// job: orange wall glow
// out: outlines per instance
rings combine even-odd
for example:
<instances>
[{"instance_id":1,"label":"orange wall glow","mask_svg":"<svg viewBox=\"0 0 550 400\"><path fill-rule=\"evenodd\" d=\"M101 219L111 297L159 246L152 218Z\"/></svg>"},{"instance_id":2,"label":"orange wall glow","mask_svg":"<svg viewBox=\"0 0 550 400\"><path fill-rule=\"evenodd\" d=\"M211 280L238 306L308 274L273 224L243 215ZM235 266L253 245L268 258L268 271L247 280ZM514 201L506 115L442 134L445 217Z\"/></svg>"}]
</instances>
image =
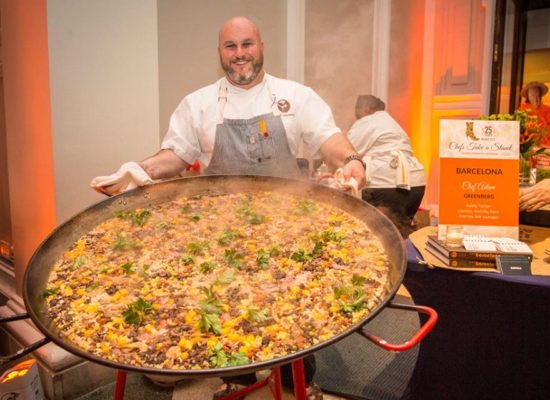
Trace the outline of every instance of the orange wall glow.
<instances>
[{"instance_id":1,"label":"orange wall glow","mask_svg":"<svg viewBox=\"0 0 550 400\"><path fill-rule=\"evenodd\" d=\"M21 292L24 270L35 249L55 226L54 186L52 152L47 25L47 0L0 0L2 35L2 52L4 79L9 184L13 243L14 247L17 289Z\"/></svg>"}]
</instances>

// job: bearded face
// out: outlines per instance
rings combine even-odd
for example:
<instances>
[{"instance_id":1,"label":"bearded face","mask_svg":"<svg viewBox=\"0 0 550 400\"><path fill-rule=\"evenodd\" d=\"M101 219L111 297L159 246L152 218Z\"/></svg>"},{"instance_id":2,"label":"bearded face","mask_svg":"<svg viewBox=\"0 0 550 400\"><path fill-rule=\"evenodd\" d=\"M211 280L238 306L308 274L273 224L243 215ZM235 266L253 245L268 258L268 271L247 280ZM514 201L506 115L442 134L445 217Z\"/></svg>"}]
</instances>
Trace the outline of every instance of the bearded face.
<instances>
[{"instance_id":1,"label":"bearded face","mask_svg":"<svg viewBox=\"0 0 550 400\"><path fill-rule=\"evenodd\" d=\"M224 58L220 56L221 65L229 80L234 84L244 86L250 84L257 78L263 67L263 55L261 52L256 59L253 55L246 54L239 57L232 57L228 60L224 62Z\"/></svg>"}]
</instances>

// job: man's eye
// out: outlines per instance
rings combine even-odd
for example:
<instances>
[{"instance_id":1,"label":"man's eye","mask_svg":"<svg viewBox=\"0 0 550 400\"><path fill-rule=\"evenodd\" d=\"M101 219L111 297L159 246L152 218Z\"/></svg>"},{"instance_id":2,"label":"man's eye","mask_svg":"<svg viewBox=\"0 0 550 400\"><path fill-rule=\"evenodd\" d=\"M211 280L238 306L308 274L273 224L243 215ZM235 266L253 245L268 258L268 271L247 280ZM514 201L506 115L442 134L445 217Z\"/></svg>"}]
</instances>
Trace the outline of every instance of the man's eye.
<instances>
[{"instance_id":1,"label":"man's eye","mask_svg":"<svg viewBox=\"0 0 550 400\"><path fill-rule=\"evenodd\" d=\"M237 46L234 44L228 44L224 47L231 49L235 48Z\"/></svg>"}]
</instances>

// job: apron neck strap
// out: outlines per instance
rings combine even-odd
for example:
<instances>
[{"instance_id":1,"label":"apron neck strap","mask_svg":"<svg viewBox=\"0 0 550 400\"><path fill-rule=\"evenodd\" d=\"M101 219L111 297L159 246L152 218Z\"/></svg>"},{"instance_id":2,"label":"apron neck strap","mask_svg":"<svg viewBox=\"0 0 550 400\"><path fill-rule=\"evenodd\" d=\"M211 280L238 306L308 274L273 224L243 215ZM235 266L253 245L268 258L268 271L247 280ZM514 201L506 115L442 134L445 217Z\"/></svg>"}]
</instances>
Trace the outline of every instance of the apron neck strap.
<instances>
[{"instance_id":1,"label":"apron neck strap","mask_svg":"<svg viewBox=\"0 0 550 400\"><path fill-rule=\"evenodd\" d=\"M224 120L224 112L225 106L227 102L228 92L227 84L223 78L220 82L218 90L218 108L217 124L222 124ZM271 89L268 79L264 77L268 91L271 102L271 109L274 116L280 116L281 112L278 108L277 104L277 100L276 96Z\"/></svg>"},{"instance_id":2,"label":"apron neck strap","mask_svg":"<svg viewBox=\"0 0 550 400\"><path fill-rule=\"evenodd\" d=\"M217 124L222 124L224 120L224 112L225 106L227 102L227 93L228 91L226 83L222 80L220 81L218 92L218 105L217 110L218 108Z\"/></svg>"}]
</instances>

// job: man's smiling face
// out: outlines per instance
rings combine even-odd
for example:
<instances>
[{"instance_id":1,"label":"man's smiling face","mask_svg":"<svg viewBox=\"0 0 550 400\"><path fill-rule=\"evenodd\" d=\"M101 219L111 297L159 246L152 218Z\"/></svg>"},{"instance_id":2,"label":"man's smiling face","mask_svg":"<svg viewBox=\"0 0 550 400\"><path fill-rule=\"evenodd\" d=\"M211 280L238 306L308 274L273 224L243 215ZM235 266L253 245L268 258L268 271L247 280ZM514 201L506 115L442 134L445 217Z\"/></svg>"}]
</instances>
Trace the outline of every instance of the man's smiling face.
<instances>
[{"instance_id":1,"label":"man's smiling face","mask_svg":"<svg viewBox=\"0 0 550 400\"><path fill-rule=\"evenodd\" d=\"M219 45L218 49L221 65L229 81L233 84L240 87L247 88L253 87L260 82L263 77L263 45L257 27L249 20L242 18L234 18L223 25L219 34Z\"/></svg>"}]
</instances>

